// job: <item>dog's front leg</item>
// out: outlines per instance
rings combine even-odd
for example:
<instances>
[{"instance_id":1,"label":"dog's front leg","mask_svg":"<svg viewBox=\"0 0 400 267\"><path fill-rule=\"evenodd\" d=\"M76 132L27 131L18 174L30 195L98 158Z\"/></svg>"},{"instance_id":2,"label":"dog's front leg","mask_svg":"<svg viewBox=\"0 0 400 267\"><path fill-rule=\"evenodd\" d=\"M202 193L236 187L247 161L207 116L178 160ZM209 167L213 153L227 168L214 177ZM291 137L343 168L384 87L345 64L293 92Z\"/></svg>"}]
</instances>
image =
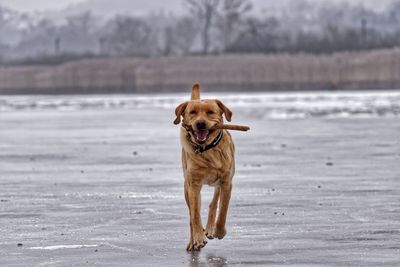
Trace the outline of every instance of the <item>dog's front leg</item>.
<instances>
[{"instance_id":1,"label":"dog's front leg","mask_svg":"<svg viewBox=\"0 0 400 267\"><path fill-rule=\"evenodd\" d=\"M192 221L190 215L191 214L190 211L189 193L189 187L187 181L185 181L184 186L184 190L185 200L188 207L189 212L190 230L190 238L189 242L187 246L187 249L188 251L191 250L193 242L193 230Z\"/></svg>"},{"instance_id":2,"label":"dog's front leg","mask_svg":"<svg viewBox=\"0 0 400 267\"><path fill-rule=\"evenodd\" d=\"M187 248L188 251L199 250L204 247L207 243L207 239L205 234L203 230L201 219L201 199L200 192L202 186L194 183L190 184L189 182L188 187L188 194L190 218L191 231L191 235L190 242Z\"/></svg>"},{"instance_id":3,"label":"dog's front leg","mask_svg":"<svg viewBox=\"0 0 400 267\"><path fill-rule=\"evenodd\" d=\"M220 207L218 216L214 231L213 236L219 239L223 239L225 237L226 233L226 229L225 227L227 214L231 195L232 187L232 183L230 182L226 182L221 185L220 194Z\"/></svg>"},{"instance_id":4,"label":"dog's front leg","mask_svg":"<svg viewBox=\"0 0 400 267\"><path fill-rule=\"evenodd\" d=\"M208 239L214 239L213 234L215 226L215 221L218 204L218 203L220 196L220 188L219 186L214 188L214 195L212 200L209 206L209 211L208 220L205 232Z\"/></svg>"}]
</instances>

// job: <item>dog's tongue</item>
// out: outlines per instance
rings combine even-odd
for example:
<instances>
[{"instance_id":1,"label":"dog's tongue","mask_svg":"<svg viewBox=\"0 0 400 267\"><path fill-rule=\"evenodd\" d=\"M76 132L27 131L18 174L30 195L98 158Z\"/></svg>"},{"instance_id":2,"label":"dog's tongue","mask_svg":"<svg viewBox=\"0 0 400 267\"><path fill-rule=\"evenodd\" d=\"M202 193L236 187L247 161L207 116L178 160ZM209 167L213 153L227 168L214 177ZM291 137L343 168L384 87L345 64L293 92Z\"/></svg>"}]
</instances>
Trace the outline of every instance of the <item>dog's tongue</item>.
<instances>
[{"instance_id":1,"label":"dog's tongue","mask_svg":"<svg viewBox=\"0 0 400 267\"><path fill-rule=\"evenodd\" d=\"M197 140L201 142L205 142L207 139L207 138L209 131L207 130L204 130L200 131L196 131L195 133Z\"/></svg>"}]
</instances>

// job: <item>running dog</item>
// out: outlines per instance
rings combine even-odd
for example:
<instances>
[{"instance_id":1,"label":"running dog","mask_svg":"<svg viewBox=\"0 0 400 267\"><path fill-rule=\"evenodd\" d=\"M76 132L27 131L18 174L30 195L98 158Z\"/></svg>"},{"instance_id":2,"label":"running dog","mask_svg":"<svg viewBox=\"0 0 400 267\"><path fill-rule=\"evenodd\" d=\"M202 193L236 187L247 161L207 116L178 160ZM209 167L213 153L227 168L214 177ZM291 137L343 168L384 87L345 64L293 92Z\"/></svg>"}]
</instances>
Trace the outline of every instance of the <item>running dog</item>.
<instances>
[{"instance_id":1,"label":"running dog","mask_svg":"<svg viewBox=\"0 0 400 267\"><path fill-rule=\"evenodd\" d=\"M231 121L232 113L220 100L200 100L200 84L193 84L192 93L191 101L184 102L177 107L175 111L176 118L173 124L178 125L182 122L182 126L180 132L180 139L182 147L182 162L184 177L184 185L185 199L189 210L190 220L190 240L187 246L187 251L197 251L204 247L207 243L207 238L210 239L216 238L223 239L227 232L225 227L232 188L232 181L235 171L235 147L230 133L226 130L220 129L224 123L223 114L227 121ZM204 230L201 219L201 190L203 185L208 185L214 187L214 195L209 207L208 222Z\"/></svg>"}]
</instances>

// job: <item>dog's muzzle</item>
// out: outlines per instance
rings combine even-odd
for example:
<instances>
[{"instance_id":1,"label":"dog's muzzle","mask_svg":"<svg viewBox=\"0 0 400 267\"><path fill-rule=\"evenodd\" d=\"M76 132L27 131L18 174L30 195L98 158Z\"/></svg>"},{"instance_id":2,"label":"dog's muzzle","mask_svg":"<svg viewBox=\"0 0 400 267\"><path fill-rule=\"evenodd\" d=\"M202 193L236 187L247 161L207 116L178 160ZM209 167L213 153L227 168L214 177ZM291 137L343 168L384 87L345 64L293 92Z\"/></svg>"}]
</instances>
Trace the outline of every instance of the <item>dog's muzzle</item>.
<instances>
[{"instance_id":1,"label":"dog's muzzle","mask_svg":"<svg viewBox=\"0 0 400 267\"><path fill-rule=\"evenodd\" d=\"M193 133L198 143L202 144L206 142L210 134L210 130L208 128L207 130L207 125L206 121L202 120L200 120L195 123L195 127L193 127Z\"/></svg>"}]
</instances>

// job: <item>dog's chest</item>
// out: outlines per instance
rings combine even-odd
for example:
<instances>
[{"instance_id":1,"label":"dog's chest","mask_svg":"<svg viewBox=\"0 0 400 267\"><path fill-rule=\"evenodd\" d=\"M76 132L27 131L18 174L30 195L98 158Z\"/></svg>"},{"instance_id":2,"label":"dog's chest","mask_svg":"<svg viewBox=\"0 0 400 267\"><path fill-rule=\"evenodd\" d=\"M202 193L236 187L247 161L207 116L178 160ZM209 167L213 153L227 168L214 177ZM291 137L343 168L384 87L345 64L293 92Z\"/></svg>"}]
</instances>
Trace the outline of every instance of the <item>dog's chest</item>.
<instances>
[{"instance_id":1,"label":"dog's chest","mask_svg":"<svg viewBox=\"0 0 400 267\"><path fill-rule=\"evenodd\" d=\"M230 152L222 150L222 149L215 148L212 150L210 150L204 153L191 157L192 164L197 167L206 169L210 171L220 172L229 169L232 164L233 160L233 157L232 157Z\"/></svg>"},{"instance_id":2,"label":"dog's chest","mask_svg":"<svg viewBox=\"0 0 400 267\"><path fill-rule=\"evenodd\" d=\"M192 145L188 142L183 132L182 131L181 139L183 147L182 153L183 153L182 161L186 179L193 182L202 184L217 185L223 183L225 179L231 179L234 173L234 146L229 133L226 133L218 146L211 149L200 154L196 154Z\"/></svg>"},{"instance_id":3,"label":"dog's chest","mask_svg":"<svg viewBox=\"0 0 400 267\"><path fill-rule=\"evenodd\" d=\"M214 150L194 157L190 157L189 162L189 167L188 171L193 173L196 178L203 184L206 184L211 186L215 186L221 183L225 179L233 174L233 158L230 154L223 151Z\"/></svg>"}]
</instances>

